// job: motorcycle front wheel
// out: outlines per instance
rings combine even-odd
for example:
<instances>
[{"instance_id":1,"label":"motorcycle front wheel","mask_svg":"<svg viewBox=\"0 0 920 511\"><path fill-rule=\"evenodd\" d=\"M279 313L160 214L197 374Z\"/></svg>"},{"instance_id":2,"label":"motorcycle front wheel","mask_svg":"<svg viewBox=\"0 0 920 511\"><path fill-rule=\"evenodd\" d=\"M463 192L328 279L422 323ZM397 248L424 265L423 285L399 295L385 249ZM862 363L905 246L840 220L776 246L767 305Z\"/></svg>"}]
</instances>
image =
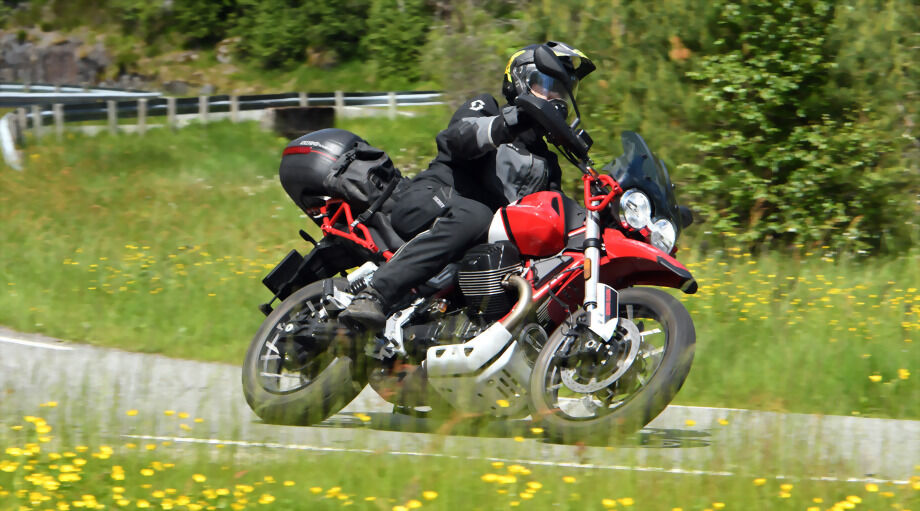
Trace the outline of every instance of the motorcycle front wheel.
<instances>
[{"instance_id":1,"label":"motorcycle front wheel","mask_svg":"<svg viewBox=\"0 0 920 511\"><path fill-rule=\"evenodd\" d=\"M639 430L657 416L675 396L689 373L695 347L695 331L690 315L679 301L661 289L638 287L619 291L619 327L612 340L603 344L601 350L586 350L584 346L597 346L599 341L586 327L577 325L574 320L575 313L552 334L536 359L530 382L530 401L534 423L540 426L551 440L568 443L580 441L603 442Z\"/></svg>"},{"instance_id":2,"label":"motorcycle front wheel","mask_svg":"<svg viewBox=\"0 0 920 511\"><path fill-rule=\"evenodd\" d=\"M357 396L365 384L364 370L356 367L358 355L353 339L348 338L346 329L331 342L320 343L298 332L298 327L309 321L324 323L332 322L322 303L324 283L320 281L308 285L289 296L265 320L251 342L242 369L242 383L244 395L251 409L266 422L275 424L306 425L318 423L338 412ZM333 279L333 285L342 289L348 285L347 279Z\"/></svg>"}]
</instances>

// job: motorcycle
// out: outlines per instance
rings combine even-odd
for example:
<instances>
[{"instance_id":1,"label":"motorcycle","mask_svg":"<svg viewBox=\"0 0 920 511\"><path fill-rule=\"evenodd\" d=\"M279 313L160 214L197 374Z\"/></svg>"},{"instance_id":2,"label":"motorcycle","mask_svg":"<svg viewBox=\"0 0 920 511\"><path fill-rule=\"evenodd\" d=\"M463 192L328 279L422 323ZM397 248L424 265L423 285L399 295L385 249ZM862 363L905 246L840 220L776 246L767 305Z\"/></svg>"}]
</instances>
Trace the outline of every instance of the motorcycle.
<instances>
[{"instance_id":1,"label":"motorcycle","mask_svg":"<svg viewBox=\"0 0 920 511\"><path fill-rule=\"evenodd\" d=\"M399 413L515 419L530 416L549 438L569 442L634 432L649 423L674 398L690 371L696 335L690 315L680 301L658 287L675 288L692 295L698 286L688 269L675 259L677 236L693 220L688 208L678 206L667 169L636 132L622 133L623 155L597 171L588 155L592 138L579 128L580 114L574 100L575 120L570 124L547 103L519 97L517 105L548 129L547 139L583 174L584 206L558 192L537 192L496 211L486 243L474 247L392 307L383 331L375 334L339 323L337 316L367 284L380 264L391 258L402 242L376 211L355 217L349 202L337 198L308 199L305 206L324 234L318 243L301 230L302 237L316 246L305 258L293 250L263 281L281 303L274 311L269 303L260 307L267 316L251 342L242 369L244 397L254 412L268 423L309 425L323 421L344 407L368 384ZM551 51L536 50L536 66L547 75L564 77L566 71Z\"/></svg>"}]
</instances>

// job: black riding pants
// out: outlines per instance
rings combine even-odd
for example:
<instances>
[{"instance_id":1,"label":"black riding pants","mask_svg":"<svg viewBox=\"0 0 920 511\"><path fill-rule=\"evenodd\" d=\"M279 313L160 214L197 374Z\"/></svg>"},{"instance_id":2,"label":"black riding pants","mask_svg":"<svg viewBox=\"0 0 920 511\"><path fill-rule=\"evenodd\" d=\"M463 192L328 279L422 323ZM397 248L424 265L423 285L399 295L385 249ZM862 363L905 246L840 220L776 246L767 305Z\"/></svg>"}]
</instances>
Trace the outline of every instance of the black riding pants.
<instances>
[{"instance_id":1,"label":"black riding pants","mask_svg":"<svg viewBox=\"0 0 920 511\"><path fill-rule=\"evenodd\" d=\"M394 257L379 268L375 274L372 283L373 288L379 292L388 304L394 302L412 288L424 282L451 261L457 259L470 247L486 239L493 214L490 208L480 202L457 194L453 187L442 185L432 180L413 181L406 190L401 192L391 213L391 221L394 228L404 239L412 238L397 251Z\"/></svg>"}]
</instances>

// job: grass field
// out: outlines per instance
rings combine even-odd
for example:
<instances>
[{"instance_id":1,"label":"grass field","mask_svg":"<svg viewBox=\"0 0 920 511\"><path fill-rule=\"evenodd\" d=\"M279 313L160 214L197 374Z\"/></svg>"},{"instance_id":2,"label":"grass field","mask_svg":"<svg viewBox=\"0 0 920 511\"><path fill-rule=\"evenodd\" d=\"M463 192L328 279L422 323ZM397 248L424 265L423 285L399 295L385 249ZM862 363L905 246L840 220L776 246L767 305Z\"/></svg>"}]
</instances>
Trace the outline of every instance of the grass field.
<instances>
[{"instance_id":1,"label":"grass field","mask_svg":"<svg viewBox=\"0 0 920 511\"><path fill-rule=\"evenodd\" d=\"M101 436L97 424L67 425L66 405L49 402L33 405L31 414L0 419L0 494L0 509L186 509L191 511L225 509L339 509L349 507L372 510L403 511L420 508L437 510L552 509L572 510L621 509L687 511L724 509L783 510L916 509L920 502L920 467L906 483L815 481L809 472L792 468L780 478L751 464L738 476L717 472L725 468L714 464L706 474L678 474L549 466L494 459L468 459L463 453L439 450L434 441L424 455L408 456L386 452L302 452L231 445L194 446L171 441L137 440ZM117 411L121 418L97 418L122 423L165 420L198 427L201 418L172 409L158 418L144 416L136 410ZM638 454L629 449L610 448L610 458L619 464Z\"/></svg>"},{"instance_id":2,"label":"grass field","mask_svg":"<svg viewBox=\"0 0 920 511\"><path fill-rule=\"evenodd\" d=\"M180 357L239 363L262 317L255 307L269 297L260 278L292 248L306 249L296 232L308 222L288 199L277 181L277 165L285 140L259 130L255 124L218 123L175 131L155 130L143 138L131 135L68 136L64 141L28 146L26 171L0 170L0 287L0 324L23 331L35 331L66 339ZM755 256L738 249L703 252L694 242L678 254L701 282L700 293L683 298L695 321L698 337L695 364L676 403L807 412L920 419L920 251L884 259L856 259L803 249L798 255L766 254ZM429 115L393 123L383 119L352 120L342 124L389 151L403 171L418 172L434 154L433 136L444 123L445 111ZM707 230L704 223L691 229Z\"/></svg>"}]
</instances>

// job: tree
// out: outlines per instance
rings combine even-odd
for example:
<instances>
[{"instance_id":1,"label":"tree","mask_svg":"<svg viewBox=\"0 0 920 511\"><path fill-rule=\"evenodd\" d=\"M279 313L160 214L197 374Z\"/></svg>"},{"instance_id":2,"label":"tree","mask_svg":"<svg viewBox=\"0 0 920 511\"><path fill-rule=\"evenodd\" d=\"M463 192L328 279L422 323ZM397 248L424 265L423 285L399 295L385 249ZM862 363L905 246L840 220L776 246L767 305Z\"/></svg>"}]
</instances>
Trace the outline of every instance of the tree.
<instances>
[{"instance_id":1,"label":"tree","mask_svg":"<svg viewBox=\"0 0 920 511\"><path fill-rule=\"evenodd\" d=\"M378 75L384 78L391 76L398 76L405 82L413 82L420 77L418 62L431 20L431 16L424 0L372 0L367 25L367 33L363 41L369 57L376 65Z\"/></svg>"},{"instance_id":2,"label":"tree","mask_svg":"<svg viewBox=\"0 0 920 511\"><path fill-rule=\"evenodd\" d=\"M847 96L838 94L834 72L837 47L829 43L835 12L831 3L815 0L781 2L758 0L723 5L718 24L717 53L704 57L690 75L701 84L700 94L710 110L697 132L696 147L702 154L701 163L682 167L692 173L694 193L716 231L739 231L741 240L753 243L766 242L828 244L840 248L880 248L887 231L895 227L902 214L895 199L907 180L894 142L876 112Z\"/></svg>"}]
</instances>

